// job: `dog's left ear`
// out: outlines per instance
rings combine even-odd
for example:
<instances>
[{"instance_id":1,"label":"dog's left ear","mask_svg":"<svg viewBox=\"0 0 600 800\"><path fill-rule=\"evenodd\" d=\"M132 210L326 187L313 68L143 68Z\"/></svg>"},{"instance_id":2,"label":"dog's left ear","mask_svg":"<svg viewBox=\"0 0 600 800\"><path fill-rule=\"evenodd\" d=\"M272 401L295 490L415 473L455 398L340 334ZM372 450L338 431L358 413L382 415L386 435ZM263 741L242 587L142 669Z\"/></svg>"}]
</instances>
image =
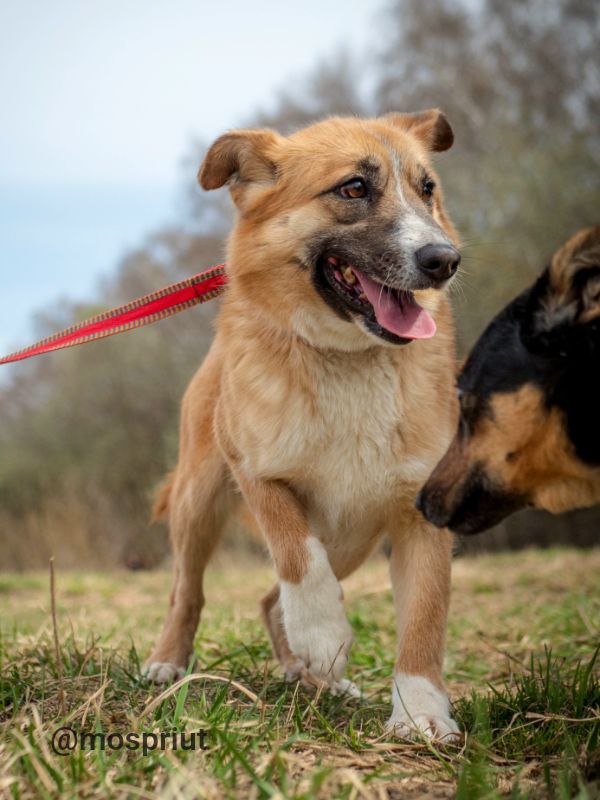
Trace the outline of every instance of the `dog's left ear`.
<instances>
[{"instance_id":1,"label":"dog's left ear","mask_svg":"<svg viewBox=\"0 0 600 800\"><path fill-rule=\"evenodd\" d=\"M198 179L203 189L208 190L217 189L228 183L233 190L235 185L255 183L272 183L276 175L275 151L281 137L273 131L265 129L263 130L238 130L229 132L219 137L209 149L199 170Z\"/></svg>"},{"instance_id":2,"label":"dog's left ear","mask_svg":"<svg viewBox=\"0 0 600 800\"><path fill-rule=\"evenodd\" d=\"M445 115L439 109L435 108L424 111L412 113L389 113L383 117L387 122L409 132L424 143L428 150L435 152L439 152L447 150L452 146L454 139L453 131Z\"/></svg>"},{"instance_id":3,"label":"dog's left ear","mask_svg":"<svg viewBox=\"0 0 600 800\"><path fill-rule=\"evenodd\" d=\"M548 346L560 342L561 346L570 333L581 331L584 335L587 328L582 327L600 320L600 224L579 231L555 253L549 266L532 289L524 326L525 339L531 344L543 344Z\"/></svg>"}]
</instances>

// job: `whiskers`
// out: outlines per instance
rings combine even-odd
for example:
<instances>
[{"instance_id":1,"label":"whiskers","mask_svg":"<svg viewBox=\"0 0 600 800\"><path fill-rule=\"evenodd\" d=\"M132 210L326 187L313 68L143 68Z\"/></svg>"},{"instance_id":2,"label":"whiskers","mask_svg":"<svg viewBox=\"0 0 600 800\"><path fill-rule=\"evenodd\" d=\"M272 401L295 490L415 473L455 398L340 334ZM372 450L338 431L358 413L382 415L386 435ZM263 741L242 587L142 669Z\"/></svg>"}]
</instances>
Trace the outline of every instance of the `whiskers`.
<instances>
[{"instance_id":1,"label":"whiskers","mask_svg":"<svg viewBox=\"0 0 600 800\"><path fill-rule=\"evenodd\" d=\"M458 270L448 288L448 295L457 295L462 302L467 301L467 292L465 288L470 291L473 287L469 284L461 270Z\"/></svg>"}]
</instances>

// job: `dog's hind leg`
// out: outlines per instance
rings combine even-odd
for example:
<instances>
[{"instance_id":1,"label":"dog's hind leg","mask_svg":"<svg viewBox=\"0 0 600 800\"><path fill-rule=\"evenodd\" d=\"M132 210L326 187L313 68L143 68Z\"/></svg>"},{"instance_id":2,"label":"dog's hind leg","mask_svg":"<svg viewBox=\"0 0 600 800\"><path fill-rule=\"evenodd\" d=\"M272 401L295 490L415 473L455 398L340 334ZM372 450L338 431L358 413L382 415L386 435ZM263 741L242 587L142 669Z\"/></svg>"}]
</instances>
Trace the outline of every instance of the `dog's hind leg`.
<instances>
[{"instance_id":1,"label":"dog's hind leg","mask_svg":"<svg viewBox=\"0 0 600 800\"><path fill-rule=\"evenodd\" d=\"M203 573L219 539L227 517L237 501L229 477L229 472L215 439L213 427L214 410L218 394L219 376L219 359L214 346L190 385L183 402L182 412L179 461L170 481L162 490L157 502L157 512L168 512L174 564L174 581L169 608L161 635L146 664L145 671L149 679L157 683L165 683L182 674L186 670L193 652L193 641L204 602L203 587Z\"/></svg>"},{"instance_id":2,"label":"dog's hind leg","mask_svg":"<svg viewBox=\"0 0 600 800\"><path fill-rule=\"evenodd\" d=\"M203 585L203 573L218 541L231 505L234 501L225 477L226 468L219 453L215 450L198 468L198 474L189 474L184 478L175 475L169 503L171 536L174 555L174 582L170 597L169 608L160 638L146 663L145 672L148 678L155 683L165 683L184 674L193 653L193 642L204 602Z\"/></svg>"}]
</instances>

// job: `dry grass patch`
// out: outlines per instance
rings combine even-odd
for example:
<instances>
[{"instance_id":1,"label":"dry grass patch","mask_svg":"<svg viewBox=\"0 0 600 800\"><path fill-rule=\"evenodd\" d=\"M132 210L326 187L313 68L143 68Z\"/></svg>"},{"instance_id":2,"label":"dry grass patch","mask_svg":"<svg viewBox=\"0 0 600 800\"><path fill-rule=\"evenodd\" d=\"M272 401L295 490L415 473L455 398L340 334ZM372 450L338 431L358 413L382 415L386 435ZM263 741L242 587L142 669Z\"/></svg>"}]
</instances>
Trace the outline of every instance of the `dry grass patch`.
<instances>
[{"instance_id":1,"label":"dry grass patch","mask_svg":"<svg viewBox=\"0 0 600 800\"><path fill-rule=\"evenodd\" d=\"M170 583L169 572L93 574L58 572L56 598L60 654L67 707L64 717L60 709L60 679L52 632L47 574L0 575L0 709L2 733L0 748L0 791L10 797L235 797L352 798L597 796L600 765L600 699L595 655L600 637L600 551L561 551L485 556L456 560L447 657L448 684L458 718L467 735L461 746L442 748L423 742L398 742L385 737L381 726L388 712L391 667L394 659L394 619L385 561L376 558L345 583L347 605L356 636L348 674L364 691L363 701L312 695L281 681L258 618L258 598L272 585L272 570L262 563L242 564L222 555L208 576L206 609L197 642L198 674L163 695L140 679L140 665L161 625ZM153 750L144 756L137 750L99 749L58 756L51 749L51 732L65 723L77 731L140 734L207 730L207 751Z\"/></svg>"}]
</instances>

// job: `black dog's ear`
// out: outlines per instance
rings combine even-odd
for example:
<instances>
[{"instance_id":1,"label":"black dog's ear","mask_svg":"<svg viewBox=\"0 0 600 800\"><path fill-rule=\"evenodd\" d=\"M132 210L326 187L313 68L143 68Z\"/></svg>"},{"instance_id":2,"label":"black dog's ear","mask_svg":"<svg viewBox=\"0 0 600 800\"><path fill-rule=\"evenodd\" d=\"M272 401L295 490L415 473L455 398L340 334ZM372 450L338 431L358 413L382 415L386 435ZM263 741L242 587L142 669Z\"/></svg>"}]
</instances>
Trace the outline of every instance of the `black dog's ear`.
<instances>
[{"instance_id":1,"label":"black dog's ear","mask_svg":"<svg viewBox=\"0 0 600 800\"><path fill-rule=\"evenodd\" d=\"M219 188L226 184L272 183L276 176L276 164L275 159L276 149L282 138L272 130L238 130L227 133L218 138L207 152L198 174L198 180L203 189L210 190Z\"/></svg>"},{"instance_id":2,"label":"black dog's ear","mask_svg":"<svg viewBox=\"0 0 600 800\"><path fill-rule=\"evenodd\" d=\"M527 350L533 353L551 356L565 351L568 331L570 327L564 319L559 321L558 314L547 315L547 302L550 295L549 268L548 266L530 290L523 294L522 311L518 314L519 322L520 337Z\"/></svg>"},{"instance_id":3,"label":"black dog's ear","mask_svg":"<svg viewBox=\"0 0 600 800\"><path fill-rule=\"evenodd\" d=\"M400 127L421 140L430 151L439 152L447 150L452 146L454 139L453 131L445 115L439 109L435 108L424 111L411 113L389 113L382 118L392 125Z\"/></svg>"},{"instance_id":4,"label":"black dog's ear","mask_svg":"<svg viewBox=\"0 0 600 800\"><path fill-rule=\"evenodd\" d=\"M532 349L562 349L575 332L586 332L583 327L600 321L600 225L581 230L565 243L554 255L549 266L531 289L522 323L522 337L525 344Z\"/></svg>"},{"instance_id":5,"label":"black dog's ear","mask_svg":"<svg viewBox=\"0 0 600 800\"><path fill-rule=\"evenodd\" d=\"M569 307L572 311L572 323L583 325L600 317L600 224L581 230L556 252L552 259L549 272L551 291L548 305L551 310L561 306Z\"/></svg>"}]
</instances>

